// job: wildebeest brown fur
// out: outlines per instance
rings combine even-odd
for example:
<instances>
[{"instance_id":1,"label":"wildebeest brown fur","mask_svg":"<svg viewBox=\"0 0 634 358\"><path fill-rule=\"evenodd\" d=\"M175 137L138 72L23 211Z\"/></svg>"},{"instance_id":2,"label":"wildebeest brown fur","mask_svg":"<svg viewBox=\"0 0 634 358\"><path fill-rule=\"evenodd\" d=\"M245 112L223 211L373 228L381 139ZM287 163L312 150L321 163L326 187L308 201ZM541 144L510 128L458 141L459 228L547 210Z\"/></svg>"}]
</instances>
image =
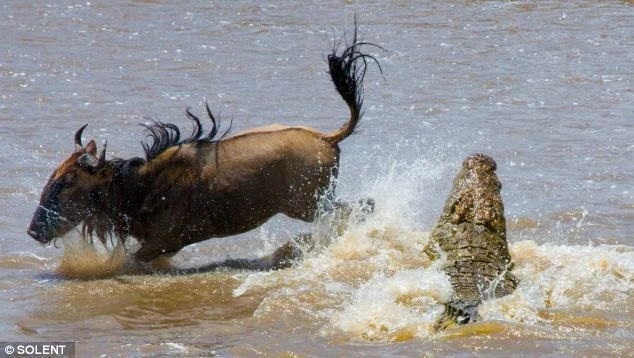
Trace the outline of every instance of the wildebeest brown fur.
<instances>
[{"instance_id":1,"label":"wildebeest brown fur","mask_svg":"<svg viewBox=\"0 0 634 358\"><path fill-rule=\"evenodd\" d=\"M353 133L361 117L362 98L362 84L368 60L377 60L359 50L366 43L358 42L355 28L353 42L338 55L337 45L328 57L329 72L335 87L350 109L350 118L340 129L331 133L323 133L309 127L290 127L277 125L253 129L234 136L217 138L218 126L208 106L207 111L214 126L209 134L204 137L199 119L188 110L187 115L195 125L192 137L181 140L179 130L175 125L156 122L147 126L152 143L144 143L146 158L119 159L105 160L105 146L98 156L94 139L84 146L81 138L85 125L75 133L75 151L54 172L43 190L40 201L27 232L38 241L46 243L65 234L83 222L83 232L104 242L109 236L124 240L129 236L135 237L141 245L134 257L140 261L149 261L161 255L175 253L185 246L211 238L239 234L258 227L278 212L303 221L313 221L318 213L320 199L331 194L337 174L340 151L338 143Z\"/></svg>"}]
</instances>

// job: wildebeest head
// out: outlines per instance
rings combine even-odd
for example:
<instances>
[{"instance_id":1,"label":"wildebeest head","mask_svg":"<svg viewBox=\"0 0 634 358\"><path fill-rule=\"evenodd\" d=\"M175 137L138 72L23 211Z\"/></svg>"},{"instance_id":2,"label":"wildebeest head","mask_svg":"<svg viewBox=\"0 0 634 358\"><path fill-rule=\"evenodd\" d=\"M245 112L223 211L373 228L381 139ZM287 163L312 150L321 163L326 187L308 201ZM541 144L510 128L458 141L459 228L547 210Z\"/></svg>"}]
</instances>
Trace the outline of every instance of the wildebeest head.
<instances>
[{"instance_id":1,"label":"wildebeest head","mask_svg":"<svg viewBox=\"0 0 634 358\"><path fill-rule=\"evenodd\" d=\"M41 243L48 243L52 240L65 234L71 230L83 220L90 215L94 208L95 197L112 176L112 168L105 160L105 146L97 158L97 146L93 139L83 147L81 139L82 133L86 126L86 124L75 133L75 150L53 173L44 188L41 196L39 205L35 212L28 230L28 234Z\"/></svg>"}]
</instances>

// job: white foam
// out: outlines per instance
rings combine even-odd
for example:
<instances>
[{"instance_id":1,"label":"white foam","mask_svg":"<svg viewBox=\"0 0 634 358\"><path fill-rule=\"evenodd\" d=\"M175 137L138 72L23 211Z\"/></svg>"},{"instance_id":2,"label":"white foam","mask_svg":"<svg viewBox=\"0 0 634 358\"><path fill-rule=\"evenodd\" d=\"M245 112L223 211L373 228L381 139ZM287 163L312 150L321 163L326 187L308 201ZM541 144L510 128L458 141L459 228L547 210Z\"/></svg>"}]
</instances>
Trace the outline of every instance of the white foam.
<instances>
[{"instance_id":1,"label":"white foam","mask_svg":"<svg viewBox=\"0 0 634 358\"><path fill-rule=\"evenodd\" d=\"M332 316L330 323L331 327L344 332L353 337L358 337L369 340L397 340L409 338L413 336L422 337L432 334L434 325L444 311L442 304L450 298L452 292L448 277L438 269L438 265L433 265L429 268L401 271L391 276L379 273L355 291L351 300Z\"/></svg>"},{"instance_id":2,"label":"white foam","mask_svg":"<svg viewBox=\"0 0 634 358\"><path fill-rule=\"evenodd\" d=\"M513 295L484 303L480 308L480 314L486 319L498 319L519 322L536 322L542 320L539 315L540 311L550 309L620 311L630 311L628 302L631 298L634 291L634 248L617 245L580 246L576 245L539 245L530 239L510 245L510 251L516 266L513 272L521 281Z\"/></svg>"},{"instance_id":3,"label":"white foam","mask_svg":"<svg viewBox=\"0 0 634 358\"><path fill-rule=\"evenodd\" d=\"M302 314L310 321L320 322L320 331L323 335L352 340L392 341L431 336L434 325L444 310L443 304L452 295L449 280L440 267L443 261L430 262L423 250L429 239L425 231L431 229L448 193L438 197L439 180L449 181L452 176L445 163L420 160L413 163L396 163L386 170L387 174L371 183L363 183L361 197L372 197L376 202L375 213L362 222L354 220L342 235L330 237L328 245L310 254L291 268L279 271L248 274L233 294L238 296L257 291L265 297L255 313L260 318L278 319L285 315ZM631 315L632 292L634 287L634 251L631 247L610 245L593 246L555 245L540 245L532 240L510 243L510 251L515 264L513 272L521 281L516 291L511 295L486 302L480 306L480 313L485 320L498 320L511 323L539 323L545 320L543 312L550 309L566 309L623 311ZM427 201L438 207L428 209ZM315 229L313 234L319 234L320 229ZM431 223L425 219L433 216Z\"/></svg>"}]
</instances>

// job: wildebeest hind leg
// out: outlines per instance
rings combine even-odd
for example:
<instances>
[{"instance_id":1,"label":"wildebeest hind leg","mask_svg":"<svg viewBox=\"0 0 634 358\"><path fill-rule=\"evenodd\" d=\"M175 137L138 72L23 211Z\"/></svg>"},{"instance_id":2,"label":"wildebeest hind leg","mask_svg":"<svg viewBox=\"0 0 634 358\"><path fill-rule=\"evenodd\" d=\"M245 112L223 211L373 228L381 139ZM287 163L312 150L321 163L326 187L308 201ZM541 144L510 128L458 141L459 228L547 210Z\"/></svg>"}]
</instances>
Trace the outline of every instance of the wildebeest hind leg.
<instances>
[{"instance_id":1,"label":"wildebeest hind leg","mask_svg":"<svg viewBox=\"0 0 634 358\"><path fill-rule=\"evenodd\" d=\"M365 199L360 199L356 204L356 207L358 207L358 212L361 217L364 217L374 212L375 203L372 198L367 198ZM347 218L351 215L355 207L355 204L352 204L348 202L337 201L333 203L334 209L338 211Z\"/></svg>"},{"instance_id":2,"label":"wildebeest hind leg","mask_svg":"<svg viewBox=\"0 0 634 358\"><path fill-rule=\"evenodd\" d=\"M317 204L314 199L308 200L297 199L282 212L289 217L295 219L301 220L307 222L313 222L317 216L319 209Z\"/></svg>"},{"instance_id":3,"label":"wildebeest hind leg","mask_svg":"<svg viewBox=\"0 0 634 358\"><path fill-rule=\"evenodd\" d=\"M314 248L313 236L309 233L304 233L296 236L269 255L263 257L251 259L229 259L219 262L211 263L200 267L181 269L177 268L173 268L167 273L174 274L191 274L214 271L224 269L255 270L255 271L278 270L289 267L304 256L304 253L308 252Z\"/></svg>"},{"instance_id":4,"label":"wildebeest hind leg","mask_svg":"<svg viewBox=\"0 0 634 358\"><path fill-rule=\"evenodd\" d=\"M327 203L322 207L322 211L320 212L320 216L330 221L336 233L340 236L345 231L352 217L356 220L364 220L366 216L371 215L374 211L374 200L370 198L362 199L355 203L340 201L335 201Z\"/></svg>"}]
</instances>

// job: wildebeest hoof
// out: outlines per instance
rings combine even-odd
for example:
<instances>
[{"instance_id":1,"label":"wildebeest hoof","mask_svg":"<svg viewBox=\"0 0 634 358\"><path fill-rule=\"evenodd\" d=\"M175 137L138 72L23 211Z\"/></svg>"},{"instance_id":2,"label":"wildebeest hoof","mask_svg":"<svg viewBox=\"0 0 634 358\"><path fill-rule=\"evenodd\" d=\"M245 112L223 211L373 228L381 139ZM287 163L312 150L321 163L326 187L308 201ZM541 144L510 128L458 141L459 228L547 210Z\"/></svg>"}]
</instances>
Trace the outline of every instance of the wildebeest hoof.
<instances>
[{"instance_id":1,"label":"wildebeest hoof","mask_svg":"<svg viewBox=\"0 0 634 358\"><path fill-rule=\"evenodd\" d=\"M270 255L271 263L271 269L276 270L283 269L291 266L296 260L300 259L303 255L303 251L296 242L290 241L285 244L276 250Z\"/></svg>"}]
</instances>

